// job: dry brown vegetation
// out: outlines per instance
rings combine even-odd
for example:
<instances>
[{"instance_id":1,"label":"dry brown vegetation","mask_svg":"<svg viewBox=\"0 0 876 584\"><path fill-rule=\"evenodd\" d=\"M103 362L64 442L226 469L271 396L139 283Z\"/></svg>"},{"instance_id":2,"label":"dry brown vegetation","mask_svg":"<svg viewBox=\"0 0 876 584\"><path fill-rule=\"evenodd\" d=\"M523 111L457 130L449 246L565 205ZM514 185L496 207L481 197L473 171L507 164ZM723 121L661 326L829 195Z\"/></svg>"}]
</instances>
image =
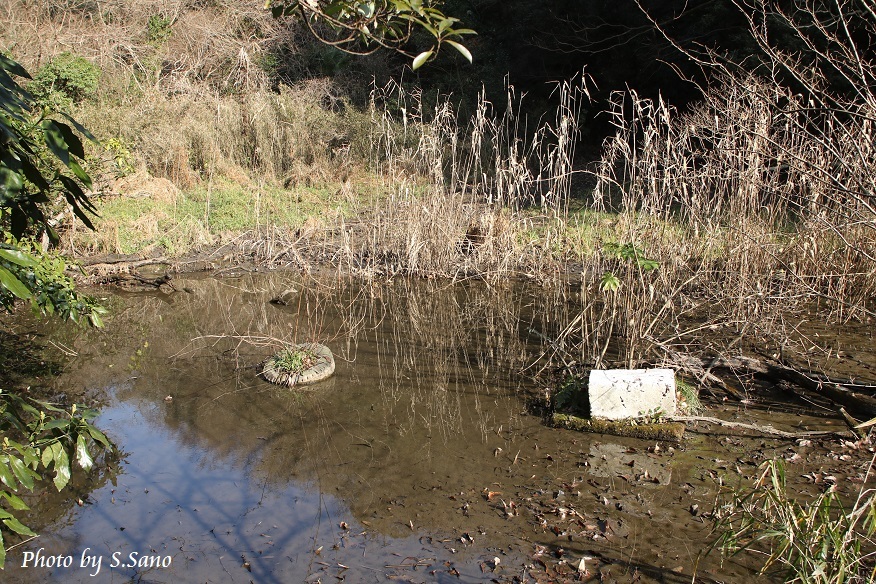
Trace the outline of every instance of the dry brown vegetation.
<instances>
[{"instance_id":1,"label":"dry brown vegetation","mask_svg":"<svg viewBox=\"0 0 876 584\"><path fill-rule=\"evenodd\" d=\"M257 2L56 2L6 1L1 4L10 26L3 32L3 44L32 71L63 50L84 56L102 68L101 90L74 113L104 141L117 140L117 152L95 152L95 162L119 175L112 156L129 155L134 177L106 185L106 196L99 198L104 216L96 234L70 231L66 241L72 251L90 253L131 251L130 231L138 232L134 248L177 253L229 241L261 263L306 268L321 260L367 277L401 274L499 279L520 273L550 280L571 259L583 264L580 313L570 319L554 349L565 362L638 364L665 360L682 364L681 354L706 350L721 353L751 340L779 355L791 354L802 337L795 328L804 312L839 321L872 319L876 280L874 208L873 64L855 52L852 39L834 38L822 69L805 70L792 58L773 50L774 76L738 72L720 64L700 103L684 113L629 92L615 95L610 113L617 129L594 172L593 211L570 212L579 114L588 94L582 78L557 86L555 117L531 128L518 113L519 101L510 88L506 104L491 104L481 96L471 117L462 120L446 97L425 95L394 82L371 88L367 108L353 107L330 78L315 78L272 90L271 50L281 44L291 64L304 45L300 32L274 22ZM806 91L791 92L775 71L798 76ZM838 71L855 91L836 94L831 88ZM839 28L798 29L799 33L837 36ZM752 33L769 52L769 40L752 19Z\"/></svg>"},{"instance_id":2,"label":"dry brown vegetation","mask_svg":"<svg viewBox=\"0 0 876 584\"><path fill-rule=\"evenodd\" d=\"M352 107L333 79L315 78L271 90L274 49L282 43L286 69L295 69L296 53L308 49L298 30L274 22L258 3L216 2L9 2L3 6L12 23L3 39L14 55L33 71L64 50L85 57L102 69L101 87L96 96L77 105L75 115L113 150L93 153L106 172L99 198L103 217L95 235L77 229L68 233L67 246L76 253L122 252L162 246L171 253L183 253L195 246L237 239L264 260L305 262L309 252L367 274L406 272L456 276L475 274L498 278L521 270L535 274L557 259L541 247L562 247L560 229L569 198L581 87L563 86L556 120L541 125L527 140L515 109L519 104L511 89L507 103L494 106L481 98L471 122L460 120L446 96L425 96L393 83L372 88L367 108ZM232 198L237 209L221 209L223 198ZM126 158L127 172L118 172L119 157ZM289 207L311 207L293 217ZM326 212L312 211L321 202Z\"/></svg>"},{"instance_id":3,"label":"dry brown vegetation","mask_svg":"<svg viewBox=\"0 0 876 584\"><path fill-rule=\"evenodd\" d=\"M662 360L686 367L703 381L709 372L682 355L693 353L718 358L745 348L804 368L813 351L828 354L831 350L801 331L806 320L841 322L873 320L876 291L876 157L873 122L876 117L876 64L856 42L876 32L876 14L843 2L830 10L808 5L766 16L775 8L769 2L738 3L750 22L752 35L764 51L771 66L755 74L738 70L714 54L690 55L714 71L700 103L681 113L661 101L642 99L633 92L616 94L611 112L618 133L607 141L596 174L595 205L620 213L621 237L637 251L630 258L604 252L591 266L596 276L582 280L583 310L561 336L565 351L597 367L607 359L629 365ZM791 53L775 48L767 23L779 20L810 52ZM613 283L597 277L606 271L618 277ZM798 89L789 89L789 77Z\"/></svg>"}]
</instances>

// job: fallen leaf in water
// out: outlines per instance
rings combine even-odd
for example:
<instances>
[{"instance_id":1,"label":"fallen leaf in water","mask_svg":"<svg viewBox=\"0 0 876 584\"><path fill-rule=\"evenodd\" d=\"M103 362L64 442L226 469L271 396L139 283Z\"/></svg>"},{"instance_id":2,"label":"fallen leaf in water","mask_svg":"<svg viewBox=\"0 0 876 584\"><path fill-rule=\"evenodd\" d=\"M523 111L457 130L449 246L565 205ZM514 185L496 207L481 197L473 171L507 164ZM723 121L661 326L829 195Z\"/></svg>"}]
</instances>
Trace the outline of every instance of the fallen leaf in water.
<instances>
[{"instance_id":1,"label":"fallen leaf in water","mask_svg":"<svg viewBox=\"0 0 876 584\"><path fill-rule=\"evenodd\" d=\"M339 527L344 530L349 530L349 526L346 522L342 521L341 523L340 521Z\"/></svg>"}]
</instances>

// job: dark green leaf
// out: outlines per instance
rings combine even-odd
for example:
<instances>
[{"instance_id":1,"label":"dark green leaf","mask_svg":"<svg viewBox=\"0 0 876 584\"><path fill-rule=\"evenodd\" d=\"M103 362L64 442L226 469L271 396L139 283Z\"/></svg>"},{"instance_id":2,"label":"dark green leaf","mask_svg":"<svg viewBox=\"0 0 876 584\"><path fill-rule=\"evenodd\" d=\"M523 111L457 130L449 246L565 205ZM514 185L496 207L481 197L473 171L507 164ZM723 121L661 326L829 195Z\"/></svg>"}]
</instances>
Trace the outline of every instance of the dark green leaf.
<instances>
[{"instance_id":1,"label":"dark green leaf","mask_svg":"<svg viewBox=\"0 0 876 584\"><path fill-rule=\"evenodd\" d=\"M88 130L69 115L63 112L60 113L74 126L77 131L88 139L92 142L100 144L95 136Z\"/></svg>"},{"instance_id":2,"label":"dark green leaf","mask_svg":"<svg viewBox=\"0 0 876 584\"><path fill-rule=\"evenodd\" d=\"M46 145L59 160L67 167L70 162L70 155L69 148L62 132L57 122L49 119L41 123L44 133L44 141Z\"/></svg>"},{"instance_id":3,"label":"dark green leaf","mask_svg":"<svg viewBox=\"0 0 876 584\"><path fill-rule=\"evenodd\" d=\"M22 250L12 249L0 248L0 258L4 259L10 262L21 266L30 267L36 266L38 262L31 256L21 251Z\"/></svg>"},{"instance_id":4,"label":"dark green leaf","mask_svg":"<svg viewBox=\"0 0 876 584\"><path fill-rule=\"evenodd\" d=\"M447 43L452 46L458 51L471 63L473 60L472 55L468 49L460 43L454 41L448 40L443 41Z\"/></svg>"},{"instance_id":5,"label":"dark green leaf","mask_svg":"<svg viewBox=\"0 0 876 584\"><path fill-rule=\"evenodd\" d=\"M89 425L87 429L91 437L96 441L102 444L105 448L110 448L110 443L106 436L99 430L90 425Z\"/></svg>"},{"instance_id":6,"label":"dark green leaf","mask_svg":"<svg viewBox=\"0 0 876 584\"><path fill-rule=\"evenodd\" d=\"M33 490L34 478L39 479L40 477L35 473L25 466L21 460L14 456L10 455L8 458L9 465L21 485L29 490Z\"/></svg>"},{"instance_id":7,"label":"dark green leaf","mask_svg":"<svg viewBox=\"0 0 876 584\"><path fill-rule=\"evenodd\" d=\"M50 187L49 183L43 175L27 156L22 156L20 162L22 170L27 179L31 181L40 191L47 191ZM48 202L48 198L42 194L38 197L33 195L32 200L39 202Z\"/></svg>"},{"instance_id":8,"label":"dark green leaf","mask_svg":"<svg viewBox=\"0 0 876 584\"><path fill-rule=\"evenodd\" d=\"M8 518L2 520L3 524L12 531L21 535L31 537L35 537L37 534L32 531L27 527L14 518Z\"/></svg>"},{"instance_id":9,"label":"dark green leaf","mask_svg":"<svg viewBox=\"0 0 876 584\"><path fill-rule=\"evenodd\" d=\"M0 169L0 191L4 192L5 196L12 198L16 197L20 193L24 186L21 174L7 167L3 166Z\"/></svg>"},{"instance_id":10,"label":"dark green leaf","mask_svg":"<svg viewBox=\"0 0 876 584\"><path fill-rule=\"evenodd\" d=\"M10 489L17 490L18 484L9 466L9 457L3 454L0 458L0 481Z\"/></svg>"},{"instance_id":11,"label":"dark green leaf","mask_svg":"<svg viewBox=\"0 0 876 584\"><path fill-rule=\"evenodd\" d=\"M17 510L29 510L29 507L17 496L4 490L0 490L0 496L6 499L12 509Z\"/></svg>"},{"instance_id":12,"label":"dark green leaf","mask_svg":"<svg viewBox=\"0 0 876 584\"><path fill-rule=\"evenodd\" d=\"M67 146L69 153L83 160L85 156L83 145L80 139L67 124L59 122L53 122L60 132Z\"/></svg>"},{"instance_id":13,"label":"dark green leaf","mask_svg":"<svg viewBox=\"0 0 876 584\"><path fill-rule=\"evenodd\" d=\"M0 284L15 296L21 299L28 299L32 297L31 291L14 275L5 268L0 265Z\"/></svg>"},{"instance_id":14,"label":"dark green leaf","mask_svg":"<svg viewBox=\"0 0 876 584\"><path fill-rule=\"evenodd\" d=\"M92 183L91 178L79 164L75 161L71 160L69 167L73 172L82 182L88 189L92 188Z\"/></svg>"},{"instance_id":15,"label":"dark green leaf","mask_svg":"<svg viewBox=\"0 0 876 584\"><path fill-rule=\"evenodd\" d=\"M59 443L54 443L52 446L54 457L54 467L56 474L53 481L58 491L61 491L69 482L71 476L71 472L69 458L65 449Z\"/></svg>"},{"instance_id":16,"label":"dark green leaf","mask_svg":"<svg viewBox=\"0 0 876 584\"><path fill-rule=\"evenodd\" d=\"M11 72L13 74L27 79L31 79L31 77L27 71L19 63L0 52L0 69Z\"/></svg>"},{"instance_id":17,"label":"dark green leaf","mask_svg":"<svg viewBox=\"0 0 876 584\"><path fill-rule=\"evenodd\" d=\"M44 425L44 430L48 431L56 429L62 428L66 430L70 425L70 421L66 419L53 419Z\"/></svg>"}]
</instances>

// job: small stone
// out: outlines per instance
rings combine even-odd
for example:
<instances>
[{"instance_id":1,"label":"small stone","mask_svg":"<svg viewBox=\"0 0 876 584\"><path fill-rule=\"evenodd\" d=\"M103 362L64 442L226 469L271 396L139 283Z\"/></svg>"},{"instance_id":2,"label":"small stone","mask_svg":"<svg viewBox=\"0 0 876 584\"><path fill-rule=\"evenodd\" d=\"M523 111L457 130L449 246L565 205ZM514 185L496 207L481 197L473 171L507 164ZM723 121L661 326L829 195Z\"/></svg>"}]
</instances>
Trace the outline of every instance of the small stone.
<instances>
[{"instance_id":1,"label":"small stone","mask_svg":"<svg viewBox=\"0 0 876 584\"><path fill-rule=\"evenodd\" d=\"M290 287L285 290L273 298L272 298L270 302L277 305L285 306L290 304L294 298L297 298L298 290L293 287Z\"/></svg>"}]
</instances>

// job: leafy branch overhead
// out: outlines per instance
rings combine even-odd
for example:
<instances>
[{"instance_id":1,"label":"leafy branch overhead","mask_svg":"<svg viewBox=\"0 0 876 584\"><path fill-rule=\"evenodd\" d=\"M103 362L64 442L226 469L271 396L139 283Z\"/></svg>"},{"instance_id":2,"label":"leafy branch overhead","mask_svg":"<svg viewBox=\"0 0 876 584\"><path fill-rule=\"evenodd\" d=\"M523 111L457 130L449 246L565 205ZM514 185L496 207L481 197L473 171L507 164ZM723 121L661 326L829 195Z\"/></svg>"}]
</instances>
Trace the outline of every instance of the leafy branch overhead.
<instances>
[{"instance_id":1,"label":"leafy branch overhead","mask_svg":"<svg viewBox=\"0 0 876 584\"><path fill-rule=\"evenodd\" d=\"M49 473L53 473L52 481L59 492L69 484L74 460L86 472L94 466L94 451L111 449L111 444L105 435L91 423L98 412L73 405L68 411L48 403L25 398L0 389L0 434L4 437L0 443L0 500L3 504L0 508L0 569L4 567L6 553L3 531L7 530L26 537L36 537L35 533L15 517L5 506L14 511L27 511L29 507L20 496L25 491L33 491Z\"/></svg>"},{"instance_id":2,"label":"leafy branch overhead","mask_svg":"<svg viewBox=\"0 0 876 584\"><path fill-rule=\"evenodd\" d=\"M466 28L457 28L460 23L459 19L445 15L437 6L441 5L441 0L267 0L266 6L275 18L290 16L298 17L318 40L346 52L356 54L368 54L382 48L398 51L412 57L412 68L417 69L435 56L444 44L451 46L471 62L472 54L461 42L464 36L476 34L474 30ZM416 30L425 31L433 40L430 48L415 55L404 48Z\"/></svg>"},{"instance_id":3,"label":"leafy branch overhead","mask_svg":"<svg viewBox=\"0 0 876 584\"><path fill-rule=\"evenodd\" d=\"M34 98L16 82L12 74L29 80L30 76L21 65L0 53L0 222L17 240L27 234L44 230L54 242L59 237L44 213L43 206L51 202L52 195L63 195L79 219L93 229L88 213L96 214L96 210L83 189L91 189L91 179L82 166L85 156L83 144L76 131L91 140L96 140L87 130L65 113L57 113L64 121L53 119L41 112L33 116Z\"/></svg>"},{"instance_id":4,"label":"leafy branch overhead","mask_svg":"<svg viewBox=\"0 0 876 584\"><path fill-rule=\"evenodd\" d=\"M34 243L33 238L45 232L53 242L58 240L58 234L46 214L55 201L62 200L71 207L76 216L93 229L89 214L97 212L85 191L91 189L91 179L82 166L85 156L84 146L79 134L94 141L93 136L73 119L63 113L56 113L62 121L48 117L52 111L43 107L12 77L31 78L26 70L7 56L0 54L0 307L11 309L17 300L29 300L35 311L44 314L55 314L79 323L101 324L100 315L105 311L90 299L77 293L71 278L65 274L66 264L61 257L44 251L42 247Z\"/></svg>"}]
</instances>

